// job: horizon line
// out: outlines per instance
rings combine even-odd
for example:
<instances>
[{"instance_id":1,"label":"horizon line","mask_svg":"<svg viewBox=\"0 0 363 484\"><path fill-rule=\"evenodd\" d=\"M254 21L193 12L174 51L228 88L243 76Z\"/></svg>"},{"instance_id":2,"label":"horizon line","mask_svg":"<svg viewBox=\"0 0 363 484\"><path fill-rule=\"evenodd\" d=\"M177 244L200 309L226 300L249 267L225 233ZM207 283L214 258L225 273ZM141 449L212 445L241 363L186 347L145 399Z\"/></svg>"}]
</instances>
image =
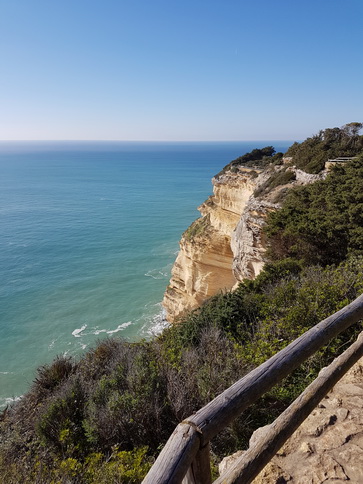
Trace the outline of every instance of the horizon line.
<instances>
[{"instance_id":1,"label":"horizon line","mask_svg":"<svg viewBox=\"0 0 363 484\"><path fill-rule=\"evenodd\" d=\"M230 139L226 140L222 139L218 140L163 140L155 140L127 139L61 139L0 139L0 142L45 142L43 143L50 142L108 142L151 143L210 143L233 142L248 142L271 141L291 141L294 139L271 138L259 139Z\"/></svg>"}]
</instances>

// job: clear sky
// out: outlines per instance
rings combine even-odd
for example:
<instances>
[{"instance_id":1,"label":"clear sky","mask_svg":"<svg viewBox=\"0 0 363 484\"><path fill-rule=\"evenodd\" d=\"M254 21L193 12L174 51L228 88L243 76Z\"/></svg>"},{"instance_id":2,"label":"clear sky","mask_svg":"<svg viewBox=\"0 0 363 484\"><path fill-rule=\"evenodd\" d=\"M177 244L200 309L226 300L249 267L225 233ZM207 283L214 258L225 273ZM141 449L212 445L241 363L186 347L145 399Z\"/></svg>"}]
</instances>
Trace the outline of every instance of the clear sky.
<instances>
[{"instance_id":1,"label":"clear sky","mask_svg":"<svg viewBox=\"0 0 363 484\"><path fill-rule=\"evenodd\" d=\"M339 126L352 121L363 121L363 0L85 0L0 0L0 139L139 140L301 140L323 128Z\"/></svg>"}]
</instances>

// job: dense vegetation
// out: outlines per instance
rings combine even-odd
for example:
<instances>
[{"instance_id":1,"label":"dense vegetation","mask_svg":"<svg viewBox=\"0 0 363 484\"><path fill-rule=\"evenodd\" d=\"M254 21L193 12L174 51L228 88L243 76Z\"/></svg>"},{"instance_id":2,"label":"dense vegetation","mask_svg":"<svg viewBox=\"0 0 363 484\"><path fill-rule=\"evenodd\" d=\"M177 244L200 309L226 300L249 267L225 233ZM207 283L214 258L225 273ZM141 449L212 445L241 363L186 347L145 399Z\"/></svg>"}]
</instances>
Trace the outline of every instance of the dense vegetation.
<instances>
[{"instance_id":1,"label":"dense vegetation","mask_svg":"<svg viewBox=\"0 0 363 484\"><path fill-rule=\"evenodd\" d=\"M252 368L258 365L322 319L343 307L363 292L363 155L354 160L336 167L326 179L315 184L291 190L280 211L271 214L265 229L270 241L270 260L256 280L243 282L236 291L218 295L152 340L133 343L116 339L104 340L79 360L59 356L52 364L41 367L31 388L21 401L3 412L0 423L0 481L5 483L139 483L177 423L205 404ZM266 395L212 442L213 459L217 462L220 457L246 445L253 430L271 421L316 376L317 371L347 347L362 327L356 327L349 330L311 358L282 384Z\"/></svg>"},{"instance_id":2,"label":"dense vegetation","mask_svg":"<svg viewBox=\"0 0 363 484\"><path fill-rule=\"evenodd\" d=\"M239 168L243 166L251 168L259 168L261 169L271 164L281 164L282 162L283 153L280 152L276 153L274 146L267 146L261 149L255 149L250 152L243 155L233 160L224 167L216 176L217 178L223 174L228 171L237 172Z\"/></svg>"},{"instance_id":3,"label":"dense vegetation","mask_svg":"<svg viewBox=\"0 0 363 484\"><path fill-rule=\"evenodd\" d=\"M317 134L308 138L301 143L294 143L286 152L285 156L292 157L295 165L299 168L309 173L317 173L323 169L326 161L340 157L353 157L359 154L363 151L363 136L358 135L363 125L362 123L352 122L340 128L329 128L321 131Z\"/></svg>"},{"instance_id":4,"label":"dense vegetation","mask_svg":"<svg viewBox=\"0 0 363 484\"><path fill-rule=\"evenodd\" d=\"M271 214L267 230L270 241L270 256L273 260L291 257L301 260L306 264L320 264L324 265L338 263L346 259L348 255L363 253L363 154L346 164L338 164L325 180L319 181L313 184L294 189L289 192L281 210Z\"/></svg>"},{"instance_id":5,"label":"dense vegetation","mask_svg":"<svg viewBox=\"0 0 363 484\"><path fill-rule=\"evenodd\" d=\"M277 171L272 170L271 175L267 178L265 182L258 186L254 192L254 197L263 197L269 193L275 188L279 186L288 184L293 181L296 180L296 176L295 171L291 170L289 166L284 166L279 170L275 170ZM289 190L285 187L286 189L285 191Z\"/></svg>"}]
</instances>

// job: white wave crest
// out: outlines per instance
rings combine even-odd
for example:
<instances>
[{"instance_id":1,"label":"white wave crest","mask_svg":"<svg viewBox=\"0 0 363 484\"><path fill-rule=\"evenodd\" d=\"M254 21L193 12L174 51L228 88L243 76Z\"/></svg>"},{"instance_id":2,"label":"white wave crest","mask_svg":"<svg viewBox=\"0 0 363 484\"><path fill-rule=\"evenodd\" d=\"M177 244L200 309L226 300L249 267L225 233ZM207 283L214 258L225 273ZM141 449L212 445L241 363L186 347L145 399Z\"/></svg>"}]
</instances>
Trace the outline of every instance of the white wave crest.
<instances>
[{"instance_id":1,"label":"white wave crest","mask_svg":"<svg viewBox=\"0 0 363 484\"><path fill-rule=\"evenodd\" d=\"M95 329L87 334L98 335L102 333L112 334L123 330L132 324L132 323L130 320L129 322L123 323L119 325L118 326L116 329L99 329L98 327L92 328Z\"/></svg>"},{"instance_id":2,"label":"white wave crest","mask_svg":"<svg viewBox=\"0 0 363 484\"><path fill-rule=\"evenodd\" d=\"M144 274L147 277L151 277L154 279L163 279L169 276L167 272L160 271L162 270L153 269Z\"/></svg>"},{"instance_id":3,"label":"white wave crest","mask_svg":"<svg viewBox=\"0 0 363 484\"><path fill-rule=\"evenodd\" d=\"M82 335L81 333L87 328L87 324L84 325L80 328L79 329L75 329L72 333L73 336L77 337L81 337Z\"/></svg>"},{"instance_id":4,"label":"white wave crest","mask_svg":"<svg viewBox=\"0 0 363 484\"><path fill-rule=\"evenodd\" d=\"M107 333L107 330L105 329L96 329L95 331L91 332L91 334L98 335L101 333Z\"/></svg>"},{"instance_id":5,"label":"white wave crest","mask_svg":"<svg viewBox=\"0 0 363 484\"><path fill-rule=\"evenodd\" d=\"M148 338L153 337L157 335L163 333L161 332L171 324L166 320L166 313L162 306L162 303L157 303L155 306L160 308L160 311L154 316L150 323L150 319L141 329L141 336Z\"/></svg>"},{"instance_id":6,"label":"white wave crest","mask_svg":"<svg viewBox=\"0 0 363 484\"><path fill-rule=\"evenodd\" d=\"M107 334L112 334L123 330L127 327L131 325L133 323L130 321L119 325L116 329L107 331L106 330Z\"/></svg>"}]
</instances>

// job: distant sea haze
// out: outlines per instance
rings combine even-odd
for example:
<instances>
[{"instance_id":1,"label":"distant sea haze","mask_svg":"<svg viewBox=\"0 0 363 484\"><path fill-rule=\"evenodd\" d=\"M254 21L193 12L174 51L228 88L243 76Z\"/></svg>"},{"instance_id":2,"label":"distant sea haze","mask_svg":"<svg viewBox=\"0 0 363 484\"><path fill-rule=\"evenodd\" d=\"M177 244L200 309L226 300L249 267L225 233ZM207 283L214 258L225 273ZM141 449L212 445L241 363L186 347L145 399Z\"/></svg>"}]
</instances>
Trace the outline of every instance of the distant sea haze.
<instances>
[{"instance_id":1,"label":"distant sea haze","mask_svg":"<svg viewBox=\"0 0 363 484\"><path fill-rule=\"evenodd\" d=\"M257 147L273 145L277 151L285 151L292 142L257 141L253 142L189 143L73 142L0 142L0 271L0 407L25 393L34 379L37 368L61 354L78 355L102 338L118 336L132 340L148 337L165 326L161 302L182 233L199 214L196 209L212 192L211 179L229 161Z\"/></svg>"}]
</instances>

